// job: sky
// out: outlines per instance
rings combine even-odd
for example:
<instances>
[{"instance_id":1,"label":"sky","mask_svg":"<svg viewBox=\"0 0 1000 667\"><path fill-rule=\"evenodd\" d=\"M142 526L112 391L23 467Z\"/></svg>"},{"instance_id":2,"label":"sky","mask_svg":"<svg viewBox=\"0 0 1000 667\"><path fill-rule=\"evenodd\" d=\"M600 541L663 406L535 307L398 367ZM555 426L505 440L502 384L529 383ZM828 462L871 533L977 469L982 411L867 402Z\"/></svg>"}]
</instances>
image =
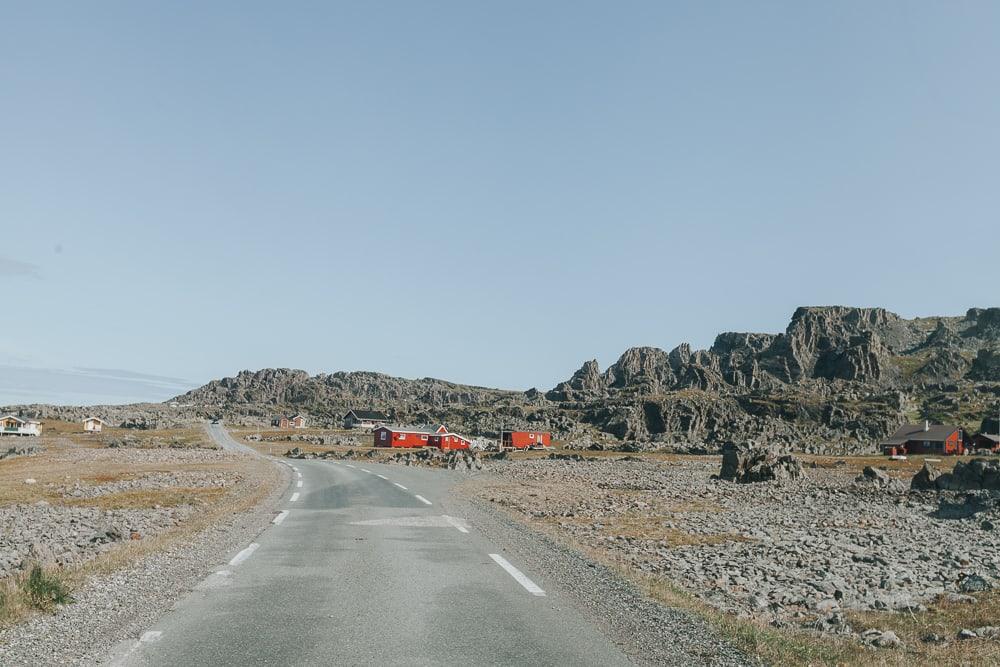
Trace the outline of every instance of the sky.
<instances>
[{"instance_id":1,"label":"sky","mask_svg":"<svg viewBox=\"0 0 1000 667\"><path fill-rule=\"evenodd\" d=\"M550 388L594 357L605 367L632 345L707 347L721 330L781 332L798 305L883 306L904 316L953 315L997 303L993 254L1000 248L1000 4L993 2L466 2L0 2L0 289L8 306L0 325L0 403L154 401L243 369L368 370L516 389Z\"/></svg>"}]
</instances>

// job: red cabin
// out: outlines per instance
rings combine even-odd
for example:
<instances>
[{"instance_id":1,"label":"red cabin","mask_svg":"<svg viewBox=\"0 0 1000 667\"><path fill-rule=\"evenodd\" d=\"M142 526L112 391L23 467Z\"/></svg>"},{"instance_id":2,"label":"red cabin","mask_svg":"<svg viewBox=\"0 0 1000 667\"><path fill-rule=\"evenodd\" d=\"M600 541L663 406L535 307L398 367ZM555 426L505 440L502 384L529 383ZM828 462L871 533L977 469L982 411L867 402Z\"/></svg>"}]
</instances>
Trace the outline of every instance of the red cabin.
<instances>
[{"instance_id":1,"label":"red cabin","mask_svg":"<svg viewBox=\"0 0 1000 667\"><path fill-rule=\"evenodd\" d=\"M551 445L551 434L548 432L532 431L511 431L507 432L503 432L502 439L503 447L510 448L523 449L542 446L547 447Z\"/></svg>"},{"instance_id":2,"label":"red cabin","mask_svg":"<svg viewBox=\"0 0 1000 667\"><path fill-rule=\"evenodd\" d=\"M910 455L921 454L944 455L964 455L965 447L963 432L959 427L947 425L932 425L926 422L922 424L906 424L901 427L887 440L881 443L881 448L884 454L891 455Z\"/></svg>"},{"instance_id":3,"label":"red cabin","mask_svg":"<svg viewBox=\"0 0 1000 667\"><path fill-rule=\"evenodd\" d=\"M445 431L433 434L430 438L430 442L431 446L436 446L443 450L466 450L471 448L471 441L457 434Z\"/></svg>"},{"instance_id":4,"label":"red cabin","mask_svg":"<svg viewBox=\"0 0 1000 667\"><path fill-rule=\"evenodd\" d=\"M374 447L396 447L411 448L428 446L430 436L434 433L430 429L409 428L390 426L381 426L373 430Z\"/></svg>"}]
</instances>

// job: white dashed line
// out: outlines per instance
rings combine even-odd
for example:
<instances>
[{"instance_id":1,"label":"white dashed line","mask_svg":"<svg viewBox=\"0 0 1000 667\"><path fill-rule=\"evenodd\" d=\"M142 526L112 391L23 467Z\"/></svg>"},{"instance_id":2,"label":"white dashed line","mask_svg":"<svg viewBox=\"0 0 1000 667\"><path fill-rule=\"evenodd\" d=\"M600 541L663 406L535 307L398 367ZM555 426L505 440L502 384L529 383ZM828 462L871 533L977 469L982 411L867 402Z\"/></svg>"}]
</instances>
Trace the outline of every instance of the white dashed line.
<instances>
[{"instance_id":1,"label":"white dashed line","mask_svg":"<svg viewBox=\"0 0 1000 667\"><path fill-rule=\"evenodd\" d=\"M161 631L147 631L140 637L139 641L145 643L151 643L157 641L162 638L163 632Z\"/></svg>"},{"instance_id":2,"label":"white dashed line","mask_svg":"<svg viewBox=\"0 0 1000 667\"><path fill-rule=\"evenodd\" d=\"M297 477L301 479L302 478L302 474L301 472L297 472Z\"/></svg>"},{"instance_id":3,"label":"white dashed line","mask_svg":"<svg viewBox=\"0 0 1000 667\"><path fill-rule=\"evenodd\" d=\"M347 467L352 468L357 468L354 465L350 464L345 464Z\"/></svg>"},{"instance_id":4,"label":"white dashed line","mask_svg":"<svg viewBox=\"0 0 1000 667\"><path fill-rule=\"evenodd\" d=\"M415 495L416 498L422 502L427 505L432 505L431 501L427 500L427 499L420 495Z\"/></svg>"},{"instance_id":5,"label":"white dashed line","mask_svg":"<svg viewBox=\"0 0 1000 667\"><path fill-rule=\"evenodd\" d=\"M300 479L298 482L297 480L296 486L297 488L301 488L303 485L303 483Z\"/></svg>"},{"instance_id":6,"label":"white dashed line","mask_svg":"<svg viewBox=\"0 0 1000 667\"><path fill-rule=\"evenodd\" d=\"M463 521L447 515L443 515L443 518L451 525L456 528L459 532L464 533L469 533L468 527L466 528Z\"/></svg>"},{"instance_id":7,"label":"white dashed line","mask_svg":"<svg viewBox=\"0 0 1000 667\"><path fill-rule=\"evenodd\" d=\"M290 498L290 502L296 502L299 498L300 495L297 491L295 494L294 492Z\"/></svg>"},{"instance_id":8,"label":"white dashed line","mask_svg":"<svg viewBox=\"0 0 1000 667\"><path fill-rule=\"evenodd\" d=\"M407 490L407 487L403 486L402 484L396 483L394 481L394 485L401 489L406 490Z\"/></svg>"},{"instance_id":9,"label":"white dashed line","mask_svg":"<svg viewBox=\"0 0 1000 667\"><path fill-rule=\"evenodd\" d=\"M530 579L519 570L498 554L489 554L492 559L523 587L529 592L536 596L545 596L546 592L539 587Z\"/></svg>"},{"instance_id":10,"label":"white dashed line","mask_svg":"<svg viewBox=\"0 0 1000 667\"><path fill-rule=\"evenodd\" d=\"M285 511L280 511L279 513L272 521L273 524L278 525L283 522L289 513L286 509Z\"/></svg>"},{"instance_id":11,"label":"white dashed line","mask_svg":"<svg viewBox=\"0 0 1000 667\"><path fill-rule=\"evenodd\" d=\"M376 476L384 480L388 480L388 478L383 475L379 474L376 475Z\"/></svg>"},{"instance_id":12,"label":"white dashed line","mask_svg":"<svg viewBox=\"0 0 1000 667\"><path fill-rule=\"evenodd\" d=\"M232 566L236 566L248 559L259 546L257 543L251 543L248 547L238 553L228 564Z\"/></svg>"},{"instance_id":13,"label":"white dashed line","mask_svg":"<svg viewBox=\"0 0 1000 667\"><path fill-rule=\"evenodd\" d=\"M373 474L372 471L371 471L367 469L361 468L362 472L364 472L368 474Z\"/></svg>"}]
</instances>

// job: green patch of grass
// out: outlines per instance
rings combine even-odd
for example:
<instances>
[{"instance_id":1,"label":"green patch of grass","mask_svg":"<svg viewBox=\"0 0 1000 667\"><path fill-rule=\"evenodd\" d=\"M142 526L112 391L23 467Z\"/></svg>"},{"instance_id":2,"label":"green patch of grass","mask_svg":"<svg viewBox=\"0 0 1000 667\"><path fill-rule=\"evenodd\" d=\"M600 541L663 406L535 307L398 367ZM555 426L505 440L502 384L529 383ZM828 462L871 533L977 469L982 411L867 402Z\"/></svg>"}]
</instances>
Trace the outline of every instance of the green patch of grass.
<instances>
[{"instance_id":1,"label":"green patch of grass","mask_svg":"<svg viewBox=\"0 0 1000 667\"><path fill-rule=\"evenodd\" d=\"M44 611L52 610L55 606L73 602L68 586L60 577L53 573L47 572L40 566L36 564L32 568L29 575L21 586L31 607Z\"/></svg>"}]
</instances>

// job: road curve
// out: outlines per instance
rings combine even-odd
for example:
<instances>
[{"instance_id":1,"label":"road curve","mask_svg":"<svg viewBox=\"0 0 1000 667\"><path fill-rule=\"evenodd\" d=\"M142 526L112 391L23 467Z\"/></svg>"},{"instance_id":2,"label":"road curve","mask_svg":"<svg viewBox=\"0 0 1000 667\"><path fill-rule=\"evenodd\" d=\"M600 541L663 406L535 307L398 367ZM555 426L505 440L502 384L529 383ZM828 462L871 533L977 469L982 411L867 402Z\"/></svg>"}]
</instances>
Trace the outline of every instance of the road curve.
<instances>
[{"instance_id":1,"label":"road curve","mask_svg":"<svg viewBox=\"0 0 1000 667\"><path fill-rule=\"evenodd\" d=\"M293 480L273 524L251 544L220 566L139 639L119 647L108 663L116 665L350 665L533 664L615 665L630 664L624 654L578 613L559 591L547 587L544 563L515 563L460 517L448 515L440 505L455 477L444 472L359 462L291 461ZM222 446L250 449L232 440L220 425L208 426Z\"/></svg>"}]
</instances>

